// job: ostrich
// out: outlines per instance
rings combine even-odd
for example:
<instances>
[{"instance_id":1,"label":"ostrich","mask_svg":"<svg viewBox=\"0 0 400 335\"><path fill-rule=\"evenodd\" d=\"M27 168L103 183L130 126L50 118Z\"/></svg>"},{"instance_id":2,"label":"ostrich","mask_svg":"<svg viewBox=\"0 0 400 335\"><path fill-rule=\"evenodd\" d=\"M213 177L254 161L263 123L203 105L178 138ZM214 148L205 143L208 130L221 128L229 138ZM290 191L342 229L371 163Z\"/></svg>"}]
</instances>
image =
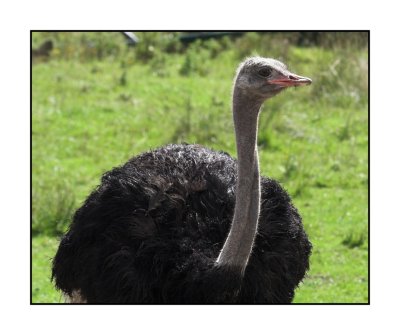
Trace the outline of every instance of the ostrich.
<instances>
[{"instance_id":1,"label":"ostrich","mask_svg":"<svg viewBox=\"0 0 400 335\"><path fill-rule=\"evenodd\" d=\"M277 182L268 178L260 177L257 144L258 117L263 102L289 87L311 84L311 79L291 73L283 63L273 59L252 56L239 65L234 83L232 108L238 160L233 159L226 153L212 150L196 144L171 144L136 156L123 165L104 174L100 184L75 213L71 226L61 241L53 262L52 278L57 288L63 292L70 303L169 303L291 303L295 290L308 269L311 244L303 228L301 219L289 196Z\"/></svg>"}]
</instances>

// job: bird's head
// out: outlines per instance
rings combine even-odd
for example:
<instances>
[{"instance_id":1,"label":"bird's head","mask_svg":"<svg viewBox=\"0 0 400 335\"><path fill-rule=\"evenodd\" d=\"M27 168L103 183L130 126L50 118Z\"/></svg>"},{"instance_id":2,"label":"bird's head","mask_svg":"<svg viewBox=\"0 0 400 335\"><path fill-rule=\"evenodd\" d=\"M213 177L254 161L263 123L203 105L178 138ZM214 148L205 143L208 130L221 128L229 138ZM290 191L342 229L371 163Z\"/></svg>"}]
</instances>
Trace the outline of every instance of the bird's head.
<instances>
[{"instance_id":1,"label":"bird's head","mask_svg":"<svg viewBox=\"0 0 400 335\"><path fill-rule=\"evenodd\" d=\"M313 81L309 78L300 76L289 71L286 65L281 62L270 58L252 57L247 59L239 66L236 77L235 88L245 95L253 97L257 99L265 100L274 96L288 87L310 85Z\"/></svg>"}]
</instances>

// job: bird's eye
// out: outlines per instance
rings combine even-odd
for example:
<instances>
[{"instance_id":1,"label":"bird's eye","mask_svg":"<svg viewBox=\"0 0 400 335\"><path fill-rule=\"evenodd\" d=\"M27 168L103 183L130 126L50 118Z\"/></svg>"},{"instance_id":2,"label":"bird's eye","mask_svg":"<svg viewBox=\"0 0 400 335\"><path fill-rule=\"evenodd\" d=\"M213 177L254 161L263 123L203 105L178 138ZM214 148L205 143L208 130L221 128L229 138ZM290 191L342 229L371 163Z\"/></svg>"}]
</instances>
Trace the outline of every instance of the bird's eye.
<instances>
[{"instance_id":1,"label":"bird's eye","mask_svg":"<svg viewBox=\"0 0 400 335\"><path fill-rule=\"evenodd\" d=\"M263 77L267 77L270 76L271 72L272 74L272 69L269 67L265 67L261 69L258 72L259 75Z\"/></svg>"}]
</instances>

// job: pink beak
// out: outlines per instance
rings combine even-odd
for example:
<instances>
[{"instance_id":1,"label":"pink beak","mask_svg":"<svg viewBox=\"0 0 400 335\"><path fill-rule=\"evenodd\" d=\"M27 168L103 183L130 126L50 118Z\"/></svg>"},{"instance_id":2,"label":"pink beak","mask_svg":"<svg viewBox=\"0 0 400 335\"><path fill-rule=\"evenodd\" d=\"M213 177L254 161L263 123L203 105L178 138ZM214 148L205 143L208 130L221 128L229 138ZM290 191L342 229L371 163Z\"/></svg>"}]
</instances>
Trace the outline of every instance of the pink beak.
<instances>
[{"instance_id":1,"label":"pink beak","mask_svg":"<svg viewBox=\"0 0 400 335\"><path fill-rule=\"evenodd\" d=\"M281 77L280 78L268 80L268 83L278 85L283 87L300 86L310 85L313 82L310 78L299 76L295 74L289 72L284 74L283 73Z\"/></svg>"}]
</instances>

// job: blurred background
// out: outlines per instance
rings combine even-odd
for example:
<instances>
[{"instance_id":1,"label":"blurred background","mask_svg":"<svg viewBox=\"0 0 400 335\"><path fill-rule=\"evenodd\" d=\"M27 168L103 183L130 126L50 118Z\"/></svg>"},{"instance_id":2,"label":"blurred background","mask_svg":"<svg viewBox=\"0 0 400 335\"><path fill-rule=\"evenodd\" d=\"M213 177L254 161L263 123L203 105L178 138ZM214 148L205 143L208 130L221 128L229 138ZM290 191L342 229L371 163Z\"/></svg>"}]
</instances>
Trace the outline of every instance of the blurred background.
<instances>
[{"instance_id":1,"label":"blurred background","mask_svg":"<svg viewBox=\"0 0 400 335\"><path fill-rule=\"evenodd\" d=\"M286 63L290 70L313 79L313 84L305 88L288 90L266 103L261 114L258 141L262 174L278 180L291 195L303 218L304 225L314 246L309 274L297 290L294 303L368 303L368 40L368 32L155 32L32 32L32 303L64 302L59 294L50 283L51 260L74 212L100 180L102 173L127 161L131 156L168 143L199 143L217 150L223 150L236 157L231 109L231 87L237 65L246 57L254 55L276 58Z\"/></svg>"}]
</instances>

